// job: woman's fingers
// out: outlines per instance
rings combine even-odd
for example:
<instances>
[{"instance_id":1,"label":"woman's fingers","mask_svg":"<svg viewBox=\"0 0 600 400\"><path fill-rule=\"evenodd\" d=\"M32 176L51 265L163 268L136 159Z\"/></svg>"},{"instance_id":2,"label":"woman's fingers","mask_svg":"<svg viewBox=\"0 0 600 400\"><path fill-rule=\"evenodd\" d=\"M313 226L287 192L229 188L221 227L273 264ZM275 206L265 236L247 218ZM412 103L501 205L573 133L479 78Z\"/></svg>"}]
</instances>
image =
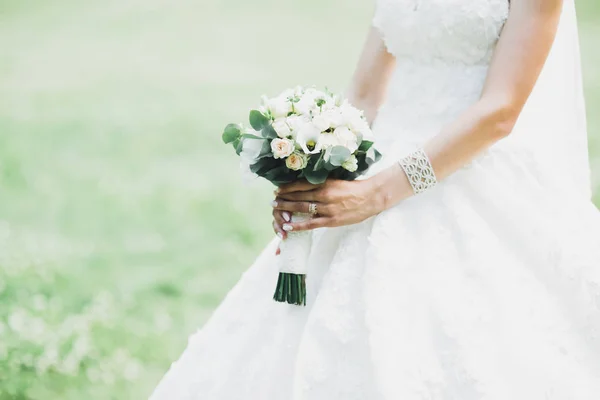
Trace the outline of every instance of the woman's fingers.
<instances>
[{"instance_id":1,"label":"woman's fingers","mask_svg":"<svg viewBox=\"0 0 600 400\"><path fill-rule=\"evenodd\" d=\"M287 232L294 231L301 231L317 229L318 228L335 226L334 223L335 222L332 218L328 217L318 217L312 218L301 222L287 223L283 224L282 228Z\"/></svg>"},{"instance_id":2,"label":"woman's fingers","mask_svg":"<svg viewBox=\"0 0 600 400\"><path fill-rule=\"evenodd\" d=\"M279 224L274 220L272 224L274 232L279 238L283 240L286 231L283 230L283 224Z\"/></svg>"},{"instance_id":3,"label":"woman's fingers","mask_svg":"<svg viewBox=\"0 0 600 400\"><path fill-rule=\"evenodd\" d=\"M280 194L277 195L276 202L278 199L282 199L290 201L319 201L320 194L318 190L312 190L310 191L299 191Z\"/></svg>"},{"instance_id":4,"label":"woman's fingers","mask_svg":"<svg viewBox=\"0 0 600 400\"><path fill-rule=\"evenodd\" d=\"M330 207L322 203L303 202L299 202L289 201L279 199L273 202L272 205L274 209L283 212L287 211L292 213L296 212L301 213L311 213L310 207L311 203L316 205L316 213L321 216L329 215ZM290 220L285 220L285 222L290 222Z\"/></svg>"},{"instance_id":5,"label":"woman's fingers","mask_svg":"<svg viewBox=\"0 0 600 400\"><path fill-rule=\"evenodd\" d=\"M293 202L280 199L273 202L272 205L275 210L292 212L303 213L310 213L309 206L310 203L304 202ZM288 222L290 221L285 221Z\"/></svg>"},{"instance_id":6,"label":"woman's fingers","mask_svg":"<svg viewBox=\"0 0 600 400\"><path fill-rule=\"evenodd\" d=\"M291 221L291 214L288 212L274 209L272 214L274 219L273 223L273 227L277 235L283 240L287 239L287 234L282 228L283 224Z\"/></svg>"},{"instance_id":7,"label":"woman's fingers","mask_svg":"<svg viewBox=\"0 0 600 400\"><path fill-rule=\"evenodd\" d=\"M275 192L277 195L294 192L300 192L313 190L323 185L316 185L312 184L305 180L300 180L302 181L298 181L280 186Z\"/></svg>"}]
</instances>

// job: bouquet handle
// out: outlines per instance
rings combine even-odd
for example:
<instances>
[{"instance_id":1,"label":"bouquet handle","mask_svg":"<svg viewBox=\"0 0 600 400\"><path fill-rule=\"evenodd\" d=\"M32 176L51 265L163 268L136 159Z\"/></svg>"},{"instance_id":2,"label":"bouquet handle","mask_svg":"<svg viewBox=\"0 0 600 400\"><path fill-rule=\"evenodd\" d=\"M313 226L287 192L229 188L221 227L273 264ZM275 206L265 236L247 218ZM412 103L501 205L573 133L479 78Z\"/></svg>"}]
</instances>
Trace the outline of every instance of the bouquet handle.
<instances>
[{"instance_id":1,"label":"bouquet handle","mask_svg":"<svg viewBox=\"0 0 600 400\"><path fill-rule=\"evenodd\" d=\"M292 232L288 232L286 240L281 241L280 246L280 253L277 259L279 275L273 299L278 302L285 302L296 305L306 305L306 275L308 267L308 259L310 254L312 243L312 233L309 231ZM300 222L311 218L311 214L299 213L293 213L291 217L292 222Z\"/></svg>"}]
</instances>

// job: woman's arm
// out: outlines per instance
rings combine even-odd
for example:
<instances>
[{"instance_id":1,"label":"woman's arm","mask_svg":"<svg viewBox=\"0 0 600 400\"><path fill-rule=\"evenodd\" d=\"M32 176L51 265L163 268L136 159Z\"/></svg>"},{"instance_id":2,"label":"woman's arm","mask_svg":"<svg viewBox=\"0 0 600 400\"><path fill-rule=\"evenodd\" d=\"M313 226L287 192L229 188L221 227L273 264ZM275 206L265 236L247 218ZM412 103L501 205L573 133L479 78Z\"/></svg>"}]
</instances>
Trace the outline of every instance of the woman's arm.
<instances>
[{"instance_id":1,"label":"woman's arm","mask_svg":"<svg viewBox=\"0 0 600 400\"><path fill-rule=\"evenodd\" d=\"M562 9L562 0L516 0L511 2L511 11L495 51L480 100L463 112L454 122L443 128L441 132L424 145L424 149L430 160L438 180L443 179L469 162L478 154L499 140L510 134L539 76L553 43ZM278 195L289 211L300 211L310 202L318 202L320 217L301 223L283 225L286 230L314 229L318 227L348 225L365 219L363 210L368 209L369 217L393 206L414 193L400 165L395 165L365 181L346 182L330 181L317 188L298 183L283 188Z\"/></svg>"},{"instance_id":2,"label":"woman's arm","mask_svg":"<svg viewBox=\"0 0 600 400\"><path fill-rule=\"evenodd\" d=\"M357 108L365 111L365 115L371 124L375 118L378 110L385 97L389 79L393 71L395 64L395 59L387 50L380 33L375 27L371 27L362 51L354 74L347 95L348 100Z\"/></svg>"},{"instance_id":3,"label":"woman's arm","mask_svg":"<svg viewBox=\"0 0 600 400\"><path fill-rule=\"evenodd\" d=\"M371 27L369 31L348 91L346 95L351 104L365 112L365 116L371 124L375 118L378 110L385 97L389 79L395 66L395 59L387 50L380 33L375 27ZM275 231L282 239L286 237L286 233L282 228L283 224L290 220L290 216L289 212L275 209L273 213L274 218L273 227Z\"/></svg>"}]
</instances>

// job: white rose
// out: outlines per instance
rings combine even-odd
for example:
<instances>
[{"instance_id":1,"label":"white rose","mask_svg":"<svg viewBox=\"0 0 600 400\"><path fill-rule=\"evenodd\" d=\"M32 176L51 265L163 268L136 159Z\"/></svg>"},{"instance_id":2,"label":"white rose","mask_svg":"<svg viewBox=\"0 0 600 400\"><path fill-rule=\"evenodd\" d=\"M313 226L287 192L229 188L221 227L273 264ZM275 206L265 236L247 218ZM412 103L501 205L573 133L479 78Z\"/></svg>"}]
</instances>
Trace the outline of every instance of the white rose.
<instances>
[{"instance_id":1,"label":"white rose","mask_svg":"<svg viewBox=\"0 0 600 400\"><path fill-rule=\"evenodd\" d=\"M311 123L305 123L300 129L295 140L306 154L313 154L317 153L321 150L317 145L319 141L321 131Z\"/></svg>"},{"instance_id":2,"label":"white rose","mask_svg":"<svg viewBox=\"0 0 600 400\"><path fill-rule=\"evenodd\" d=\"M275 131L280 138L285 138L291 135L291 130L289 126L284 118L279 118L273 122L272 126Z\"/></svg>"},{"instance_id":3,"label":"white rose","mask_svg":"<svg viewBox=\"0 0 600 400\"><path fill-rule=\"evenodd\" d=\"M255 139L247 138L243 138L242 145L242 150L240 156L244 161L251 164L255 162L260 155L264 141L264 140Z\"/></svg>"},{"instance_id":4,"label":"white rose","mask_svg":"<svg viewBox=\"0 0 600 400\"><path fill-rule=\"evenodd\" d=\"M354 172L357 171L358 167L358 161L355 155L351 155L349 159L345 161L342 165L342 167L350 172Z\"/></svg>"},{"instance_id":5,"label":"white rose","mask_svg":"<svg viewBox=\"0 0 600 400\"><path fill-rule=\"evenodd\" d=\"M352 154L359 148L357 137L352 131L346 127L342 127L335 128L333 134L339 141L341 145L349 149Z\"/></svg>"},{"instance_id":6,"label":"white rose","mask_svg":"<svg viewBox=\"0 0 600 400\"><path fill-rule=\"evenodd\" d=\"M293 152L286 160L286 166L291 170L297 171L303 169L307 166L308 162L308 156L304 154L297 152Z\"/></svg>"},{"instance_id":7,"label":"white rose","mask_svg":"<svg viewBox=\"0 0 600 400\"><path fill-rule=\"evenodd\" d=\"M278 159L288 157L294 150L294 141L289 139L275 138L271 143L271 147L274 158Z\"/></svg>"}]
</instances>

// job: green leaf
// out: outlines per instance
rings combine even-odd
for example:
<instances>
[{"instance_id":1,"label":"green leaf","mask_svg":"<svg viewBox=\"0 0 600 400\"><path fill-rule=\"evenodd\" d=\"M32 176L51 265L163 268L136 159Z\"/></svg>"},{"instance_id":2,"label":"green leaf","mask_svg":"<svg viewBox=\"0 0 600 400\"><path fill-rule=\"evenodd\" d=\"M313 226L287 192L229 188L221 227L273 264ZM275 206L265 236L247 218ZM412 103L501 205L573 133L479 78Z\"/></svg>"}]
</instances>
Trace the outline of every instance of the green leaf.
<instances>
[{"instance_id":1,"label":"green leaf","mask_svg":"<svg viewBox=\"0 0 600 400\"><path fill-rule=\"evenodd\" d=\"M262 136L265 138L270 139L274 139L278 137L277 133L276 132L272 127L270 123L263 127L262 132Z\"/></svg>"},{"instance_id":2,"label":"green leaf","mask_svg":"<svg viewBox=\"0 0 600 400\"><path fill-rule=\"evenodd\" d=\"M309 182L316 185L324 183L327 179L329 173L330 172L325 169L320 170L316 171L308 169L304 169L304 175L308 182Z\"/></svg>"},{"instance_id":3,"label":"green leaf","mask_svg":"<svg viewBox=\"0 0 600 400\"><path fill-rule=\"evenodd\" d=\"M263 128L269 124L269 119L263 114L260 111L256 110L251 110L249 116L249 120L251 127L257 131L259 131L263 129Z\"/></svg>"},{"instance_id":4,"label":"green leaf","mask_svg":"<svg viewBox=\"0 0 600 400\"><path fill-rule=\"evenodd\" d=\"M338 167L342 165L349 158L351 154L350 150L342 146L336 146L331 149L329 163Z\"/></svg>"},{"instance_id":5,"label":"green leaf","mask_svg":"<svg viewBox=\"0 0 600 400\"><path fill-rule=\"evenodd\" d=\"M273 157L270 140L263 140L262 138L263 142L260 153L258 157L258 159L268 157L272 158Z\"/></svg>"},{"instance_id":6,"label":"green leaf","mask_svg":"<svg viewBox=\"0 0 600 400\"><path fill-rule=\"evenodd\" d=\"M243 149L243 141L240 139L236 139L232 144L235 150L237 155L240 155Z\"/></svg>"},{"instance_id":7,"label":"green leaf","mask_svg":"<svg viewBox=\"0 0 600 400\"><path fill-rule=\"evenodd\" d=\"M336 166L330 163L331 162L326 162L325 165L325 169L329 171L332 171L340 167L338 166Z\"/></svg>"},{"instance_id":8,"label":"green leaf","mask_svg":"<svg viewBox=\"0 0 600 400\"><path fill-rule=\"evenodd\" d=\"M256 174L262 176L270 170L276 168L278 164L277 160L270 158L264 158L260 159L250 166L251 172Z\"/></svg>"},{"instance_id":9,"label":"green leaf","mask_svg":"<svg viewBox=\"0 0 600 400\"><path fill-rule=\"evenodd\" d=\"M368 152L367 154L366 161L369 166L379 161L382 157L381 153L375 149L372 149L371 153L372 153L372 157Z\"/></svg>"},{"instance_id":10,"label":"green leaf","mask_svg":"<svg viewBox=\"0 0 600 400\"><path fill-rule=\"evenodd\" d=\"M317 171L325 168L325 166L327 163L324 158L325 152L321 152L320 155L313 168L314 171Z\"/></svg>"},{"instance_id":11,"label":"green leaf","mask_svg":"<svg viewBox=\"0 0 600 400\"><path fill-rule=\"evenodd\" d=\"M372 146L375 143L371 142L373 141L363 140L360 145L358 149L358 151L361 151L365 152L369 150Z\"/></svg>"},{"instance_id":12,"label":"green leaf","mask_svg":"<svg viewBox=\"0 0 600 400\"><path fill-rule=\"evenodd\" d=\"M230 124L226 126L222 135L222 139L225 144L233 143L234 142L239 139L239 138L241 134L241 129L239 125L235 124Z\"/></svg>"},{"instance_id":13,"label":"green leaf","mask_svg":"<svg viewBox=\"0 0 600 400\"><path fill-rule=\"evenodd\" d=\"M261 136L259 136L251 134L242 134L241 136L242 138L251 139L261 139L259 140L265 139Z\"/></svg>"}]
</instances>

